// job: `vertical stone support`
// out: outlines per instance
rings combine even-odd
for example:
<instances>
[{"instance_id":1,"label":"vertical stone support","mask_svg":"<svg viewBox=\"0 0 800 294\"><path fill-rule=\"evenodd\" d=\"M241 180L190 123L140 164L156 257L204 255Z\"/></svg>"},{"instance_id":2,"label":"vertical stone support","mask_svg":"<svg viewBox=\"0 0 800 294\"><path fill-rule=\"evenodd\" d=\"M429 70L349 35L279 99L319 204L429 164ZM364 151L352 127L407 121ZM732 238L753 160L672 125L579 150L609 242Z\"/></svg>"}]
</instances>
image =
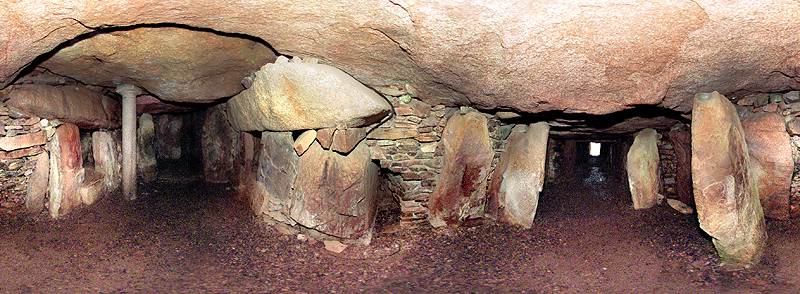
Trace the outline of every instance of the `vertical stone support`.
<instances>
[{"instance_id":1,"label":"vertical stone support","mask_svg":"<svg viewBox=\"0 0 800 294\"><path fill-rule=\"evenodd\" d=\"M502 155L493 175L489 191L489 201L487 205L487 214L497 220L527 228L532 226L538 205L539 195L543 188L545 176L545 165L547 158L549 125L545 122L540 122L529 126L526 132L512 132L508 138L507 149Z\"/></svg>"},{"instance_id":2,"label":"vertical stone support","mask_svg":"<svg viewBox=\"0 0 800 294\"><path fill-rule=\"evenodd\" d=\"M49 143L50 154L49 193L49 211L52 218L58 218L68 213L82 203L78 191L84 178L84 171L81 153L80 133L79 129L75 124L65 123L56 128L55 133Z\"/></svg>"},{"instance_id":3,"label":"vertical stone support","mask_svg":"<svg viewBox=\"0 0 800 294\"><path fill-rule=\"evenodd\" d=\"M662 197L659 193L659 164L658 141L658 135L656 131L648 128L638 132L627 154L627 161L626 166L629 186L633 203L634 209L647 209L659 203Z\"/></svg>"},{"instance_id":4,"label":"vertical stone support","mask_svg":"<svg viewBox=\"0 0 800 294\"><path fill-rule=\"evenodd\" d=\"M122 181L123 195L125 199L132 200L136 199L137 194L136 189L136 167L137 150L136 133L137 129L136 112L136 96L142 91L133 85L123 84L116 87L116 92L122 96Z\"/></svg>"},{"instance_id":5,"label":"vertical stone support","mask_svg":"<svg viewBox=\"0 0 800 294\"><path fill-rule=\"evenodd\" d=\"M759 262L766 242L765 221L756 185L750 172L750 159L743 129L735 109L728 99L717 92L696 94L693 104L691 132L692 140L692 179L697 211L701 228L711 236L723 264L734 267L747 267Z\"/></svg>"},{"instance_id":6,"label":"vertical stone support","mask_svg":"<svg viewBox=\"0 0 800 294\"><path fill-rule=\"evenodd\" d=\"M149 113L144 113L139 117L138 122L136 139L137 143L137 166L140 177L144 183L149 183L156 179L157 173L156 146L155 145L155 127L153 118Z\"/></svg>"}]
</instances>

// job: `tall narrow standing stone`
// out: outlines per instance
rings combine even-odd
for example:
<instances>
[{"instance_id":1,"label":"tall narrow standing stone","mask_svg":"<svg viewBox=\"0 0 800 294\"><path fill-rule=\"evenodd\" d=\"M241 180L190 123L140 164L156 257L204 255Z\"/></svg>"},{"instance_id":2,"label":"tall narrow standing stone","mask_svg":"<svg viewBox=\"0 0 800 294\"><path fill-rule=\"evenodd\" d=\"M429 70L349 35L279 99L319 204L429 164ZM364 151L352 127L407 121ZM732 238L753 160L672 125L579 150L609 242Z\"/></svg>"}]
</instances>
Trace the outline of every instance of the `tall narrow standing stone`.
<instances>
[{"instance_id":1,"label":"tall narrow standing stone","mask_svg":"<svg viewBox=\"0 0 800 294\"><path fill-rule=\"evenodd\" d=\"M697 94L694 99L692 117L692 174L695 199L701 228L710 235L723 263L733 266L748 266L759 262L766 242L764 214L759 199L757 187L751 177L748 149L744 137L744 132L735 109L728 99L717 92Z\"/></svg>"},{"instance_id":2,"label":"tall narrow standing stone","mask_svg":"<svg viewBox=\"0 0 800 294\"><path fill-rule=\"evenodd\" d=\"M136 96L142 91L134 86L126 84L117 86L116 90L122 97L122 150L123 154L122 167L122 176L123 196L129 200L133 200L137 198L136 185L136 160L137 156L136 139Z\"/></svg>"},{"instance_id":3,"label":"tall narrow standing stone","mask_svg":"<svg viewBox=\"0 0 800 294\"><path fill-rule=\"evenodd\" d=\"M234 166L241 151L239 133L230 126L227 116L225 103L210 108L206 111L202 127L202 136L201 140L203 159L203 167L204 177L207 182L214 183L227 183L236 178Z\"/></svg>"},{"instance_id":4,"label":"tall narrow standing stone","mask_svg":"<svg viewBox=\"0 0 800 294\"><path fill-rule=\"evenodd\" d=\"M157 167L155 139L155 127L153 117L149 114L145 113L140 116L137 131L137 165L140 176L144 183L149 183L155 179L157 172Z\"/></svg>"},{"instance_id":5,"label":"tall narrow standing stone","mask_svg":"<svg viewBox=\"0 0 800 294\"><path fill-rule=\"evenodd\" d=\"M49 179L49 155L47 152L43 152L34 157L36 161L34 171L29 180L25 202L26 207L30 213L38 213L42 211L44 207L44 202L47 195Z\"/></svg>"},{"instance_id":6,"label":"tall narrow standing stone","mask_svg":"<svg viewBox=\"0 0 800 294\"><path fill-rule=\"evenodd\" d=\"M71 210L80 205L81 201L78 190L83 180L84 174L83 164L81 153L80 133L78 127L69 123L65 123L56 128L55 134L49 144L51 159L50 157L49 198L49 210L52 218L57 218L66 214Z\"/></svg>"},{"instance_id":7,"label":"tall narrow standing stone","mask_svg":"<svg viewBox=\"0 0 800 294\"><path fill-rule=\"evenodd\" d=\"M486 201L487 179L494 153L489 135L487 124L489 120L481 114L476 112L469 112L465 114L455 114L448 120L444 130L441 143L444 151L444 164L436 191L431 195L429 221L435 228L449 224L456 224L468 218L483 216L484 205Z\"/></svg>"},{"instance_id":8,"label":"tall narrow standing stone","mask_svg":"<svg viewBox=\"0 0 800 294\"><path fill-rule=\"evenodd\" d=\"M661 200L659 193L659 157L657 143L658 140L656 131L648 128L638 132L627 154L627 162L626 166L627 170L629 186L633 202L634 209L646 209L658 204Z\"/></svg>"},{"instance_id":9,"label":"tall narrow standing stone","mask_svg":"<svg viewBox=\"0 0 800 294\"><path fill-rule=\"evenodd\" d=\"M93 154L95 166L95 170L103 176L103 180L106 191L111 192L117 190L120 185L120 159L120 133L117 131L97 131L92 133L92 142Z\"/></svg>"},{"instance_id":10,"label":"tall narrow standing stone","mask_svg":"<svg viewBox=\"0 0 800 294\"><path fill-rule=\"evenodd\" d=\"M502 156L495 170L489 192L489 201L486 213L501 221L528 228L532 226L535 216L540 193L543 187L545 175L545 165L547 158L547 151L549 126L545 121L530 125L526 133L513 132L508 139L508 146Z\"/></svg>"}]
</instances>

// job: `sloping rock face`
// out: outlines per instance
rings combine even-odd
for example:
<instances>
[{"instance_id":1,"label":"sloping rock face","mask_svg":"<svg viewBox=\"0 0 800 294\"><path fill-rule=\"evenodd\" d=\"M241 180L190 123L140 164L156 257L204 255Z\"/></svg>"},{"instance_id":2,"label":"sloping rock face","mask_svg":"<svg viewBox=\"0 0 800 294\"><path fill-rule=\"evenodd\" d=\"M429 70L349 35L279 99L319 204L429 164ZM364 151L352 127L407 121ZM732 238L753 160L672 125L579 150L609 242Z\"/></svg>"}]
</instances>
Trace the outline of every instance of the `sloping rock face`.
<instances>
[{"instance_id":1,"label":"sloping rock face","mask_svg":"<svg viewBox=\"0 0 800 294\"><path fill-rule=\"evenodd\" d=\"M41 66L61 75L65 75L89 84L111 87L121 83L133 84L146 90L164 100L180 102L210 102L220 98L233 96L245 88L240 84L242 79L266 63L274 60L274 54L266 45L246 39L221 35L210 32L171 27L151 28L144 27L134 29L96 35L59 50L53 57L44 62Z\"/></svg>"},{"instance_id":2,"label":"sloping rock face","mask_svg":"<svg viewBox=\"0 0 800 294\"><path fill-rule=\"evenodd\" d=\"M660 184L659 171L658 135L654 129L646 129L638 132L627 154L626 168L634 209L644 209L652 207L660 202L662 197L659 193L659 182Z\"/></svg>"},{"instance_id":3,"label":"sloping rock face","mask_svg":"<svg viewBox=\"0 0 800 294\"><path fill-rule=\"evenodd\" d=\"M231 179L235 179L235 163L241 152L239 134L229 124L225 110L226 108L224 104L220 104L206 110L202 126L202 131L201 140L203 160L203 170L205 181L212 183L228 183Z\"/></svg>"},{"instance_id":4,"label":"sloping rock face","mask_svg":"<svg viewBox=\"0 0 800 294\"><path fill-rule=\"evenodd\" d=\"M26 208L29 212L34 213L40 212L45 208L44 203L48 192L49 176L49 156L47 152L43 152L35 156L35 167L34 171L31 175L28 185L25 203Z\"/></svg>"},{"instance_id":5,"label":"sloping rock face","mask_svg":"<svg viewBox=\"0 0 800 294\"><path fill-rule=\"evenodd\" d=\"M299 157L292 147L293 141L290 132L264 132L261 137L262 149L259 156L258 179L251 197L251 203L258 214L265 214L273 220L293 226L298 224L303 227L312 229L330 236L347 239L357 239L370 236L376 211L378 168L370 159L369 148L365 142L360 143L353 151L346 155L323 149L316 141Z\"/></svg>"},{"instance_id":6,"label":"sloping rock face","mask_svg":"<svg viewBox=\"0 0 800 294\"><path fill-rule=\"evenodd\" d=\"M697 211L701 228L713 238L713 242L723 262L732 266L748 266L760 261L766 240L764 215L758 195L758 187L750 173L750 158L744 132L734 107L727 98L716 92L696 94L692 117L692 161L693 185Z\"/></svg>"},{"instance_id":7,"label":"sloping rock face","mask_svg":"<svg viewBox=\"0 0 800 294\"><path fill-rule=\"evenodd\" d=\"M51 218L57 218L66 214L81 204L81 200L78 192L84 177L84 173L83 162L81 156L81 145L79 128L75 125L69 123L65 123L56 128L55 134L49 143L50 154L49 201L49 210Z\"/></svg>"},{"instance_id":8,"label":"sloping rock face","mask_svg":"<svg viewBox=\"0 0 800 294\"><path fill-rule=\"evenodd\" d=\"M794 168L791 140L785 128L784 117L777 113L763 112L742 117L741 123L745 133L745 138L751 159L751 164L755 170L753 179L758 187L758 193L766 217L784 220L790 218L790 207L789 203L791 180Z\"/></svg>"},{"instance_id":9,"label":"sloping rock face","mask_svg":"<svg viewBox=\"0 0 800 294\"><path fill-rule=\"evenodd\" d=\"M288 131L337 127L358 127L375 123L390 113L391 107L384 98L337 68L322 64L280 62L263 66L256 74L251 87L228 101L231 122L235 129L242 131Z\"/></svg>"},{"instance_id":10,"label":"sloping rock face","mask_svg":"<svg viewBox=\"0 0 800 294\"><path fill-rule=\"evenodd\" d=\"M488 118L477 112L469 112L465 114L455 114L448 120L442 135L443 161L444 163L438 185L429 200L429 221L435 228L449 224L456 224L468 218L481 217L483 213L486 196L488 174L491 168L491 163L494 153L487 126Z\"/></svg>"},{"instance_id":11,"label":"sloping rock face","mask_svg":"<svg viewBox=\"0 0 800 294\"><path fill-rule=\"evenodd\" d=\"M96 1L4 2L0 11L0 40L5 40L0 55L0 85L9 83L22 66L67 40L98 27L129 25L137 23L173 23L251 35L267 41L280 53L295 56L320 58L323 63L333 64L369 86L410 84L417 95L431 104L442 102L491 108L500 106L522 112L561 110L569 112L607 113L642 104L656 104L688 111L693 93L715 89L726 94L745 87L756 92L799 87L793 70L800 67L800 36L800 19L788 11L800 11L800 3L789 1L769 1L754 5L747 1L724 3L713 1L631 1L621 10L618 2L609 0L554 2L473 1L454 3L450 1L379 1L366 3L344 0L317 2L241 0L235 3L220 1L203 1L188 5L184 2L147 0L135 1ZM186 50L207 47L191 42L179 48ZM592 102L574 97L592 97Z\"/></svg>"},{"instance_id":12,"label":"sloping rock face","mask_svg":"<svg viewBox=\"0 0 800 294\"><path fill-rule=\"evenodd\" d=\"M17 85L6 89L0 96L11 98L7 101L8 105L26 113L49 119L57 119L75 124L81 128L94 129L103 128L112 129L120 127L121 107L119 102L92 89L80 86L58 86L36 85Z\"/></svg>"},{"instance_id":13,"label":"sloping rock face","mask_svg":"<svg viewBox=\"0 0 800 294\"><path fill-rule=\"evenodd\" d=\"M539 195L544 185L549 125L545 121L530 125L526 133L512 132L508 139L508 144L505 152L501 157L493 175L489 192L489 201L486 213L498 220L527 228L532 226L538 205Z\"/></svg>"},{"instance_id":14,"label":"sloping rock face","mask_svg":"<svg viewBox=\"0 0 800 294\"><path fill-rule=\"evenodd\" d=\"M150 114L145 113L138 118L136 137L137 145L137 158L136 158L139 177L146 183L154 180L156 176L157 172L155 129L153 118Z\"/></svg>"}]
</instances>

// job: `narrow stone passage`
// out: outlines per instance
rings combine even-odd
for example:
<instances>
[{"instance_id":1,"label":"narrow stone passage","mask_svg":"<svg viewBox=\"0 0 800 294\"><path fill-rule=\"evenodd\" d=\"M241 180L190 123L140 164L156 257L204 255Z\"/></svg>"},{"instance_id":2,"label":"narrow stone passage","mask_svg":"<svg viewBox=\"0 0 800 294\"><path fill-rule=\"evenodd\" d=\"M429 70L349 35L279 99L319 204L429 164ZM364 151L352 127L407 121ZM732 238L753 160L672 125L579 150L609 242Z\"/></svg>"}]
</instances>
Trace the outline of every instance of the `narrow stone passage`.
<instances>
[{"instance_id":1,"label":"narrow stone passage","mask_svg":"<svg viewBox=\"0 0 800 294\"><path fill-rule=\"evenodd\" d=\"M11 219L0 224L1 244L5 249L0 255L0 292L153 292L175 290L188 291L317 291L321 290L414 292L423 291L491 292L500 290L573 291L637 291L680 292L688 285L710 291L733 289L771 290L792 289L791 278L798 265L777 260L775 256L791 256L800 242L789 233L797 228L772 226L775 254L766 257L764 264L745 272L723 272L716 267L714 249L697 227L695 216L679 214L665 205L643 212L630 209L630 198L623 185L613 183L606 167L587 168L579 175L592 177L593 181L566 178L542 191L536 220L530 230L487 224L444 230L420 229L393 233L382 223L370 247L350 247L339 255L323 250L321 243L306 243L264 227L234 197L234 190L218 185L201 184L200 177L182 173L186 166L164 168L155 184L141 186L139 199L126 206L115 201L119 194L100 200L96 209L84 209L60 221L47 220Z\"/></svg>"}]
</instances>

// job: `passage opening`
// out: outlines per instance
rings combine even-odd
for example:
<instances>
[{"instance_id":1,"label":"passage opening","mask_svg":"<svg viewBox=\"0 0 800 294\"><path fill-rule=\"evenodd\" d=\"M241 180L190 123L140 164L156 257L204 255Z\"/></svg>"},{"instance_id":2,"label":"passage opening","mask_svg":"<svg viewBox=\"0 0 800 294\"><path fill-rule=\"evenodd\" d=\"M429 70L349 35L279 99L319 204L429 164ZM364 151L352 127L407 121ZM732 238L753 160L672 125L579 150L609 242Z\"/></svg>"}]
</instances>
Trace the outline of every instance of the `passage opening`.
<instances>
[{"instance_id":1,"label":"passage opening","mask_svg":"<svg viewBox=\"0 0 800 294\"><path fill-rule=\"evenodd\" d=\"M589 152L590 156L596 157L600 155L601 151L601 143L595 142L590 142L590 148Z\"/></svg>"}]
</instances>

